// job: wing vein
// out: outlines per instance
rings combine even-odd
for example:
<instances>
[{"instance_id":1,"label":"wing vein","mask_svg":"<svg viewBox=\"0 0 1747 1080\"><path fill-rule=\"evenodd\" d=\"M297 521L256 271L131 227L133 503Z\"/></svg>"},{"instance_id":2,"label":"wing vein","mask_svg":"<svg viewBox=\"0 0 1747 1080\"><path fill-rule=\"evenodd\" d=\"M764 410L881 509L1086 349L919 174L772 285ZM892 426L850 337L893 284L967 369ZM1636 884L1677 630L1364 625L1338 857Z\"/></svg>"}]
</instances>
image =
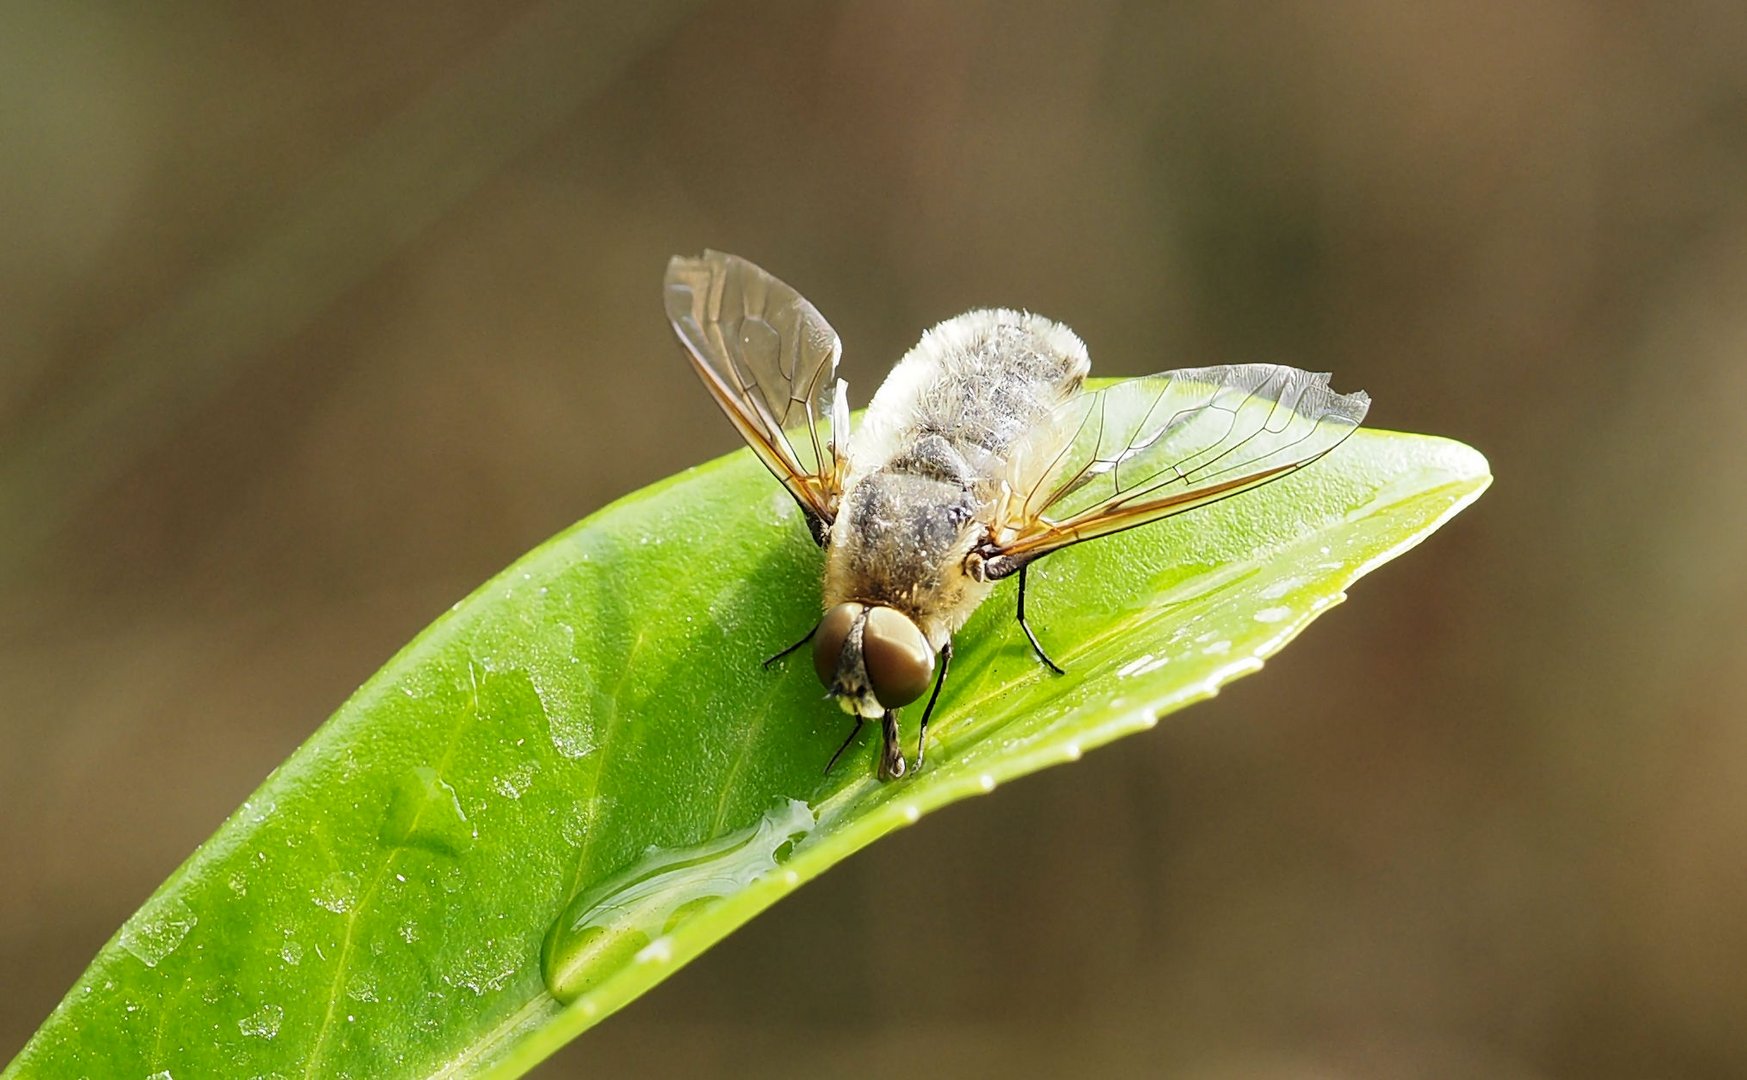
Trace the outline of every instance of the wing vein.
<instances>
[{"instance_id":1,"label":"wing vein","mask_svg":"<svg viewBox=\"0 0 1747 1080\"><path fill-rule=\"evenodd\" d=\"M1038 476L1026 478L1028 495L1015 514L997 523L995 547L1011 569L1060 547L1116 532L1214 502L1294 473L1337 447L1362 421L1370 400L1362 393L1338 395L1327 387L1327 376L1274 365L1238 365L1174 371L1115 384L1071 400L1015 456L1015 461L1048 460Z\"/></svg>"}]
</instances>

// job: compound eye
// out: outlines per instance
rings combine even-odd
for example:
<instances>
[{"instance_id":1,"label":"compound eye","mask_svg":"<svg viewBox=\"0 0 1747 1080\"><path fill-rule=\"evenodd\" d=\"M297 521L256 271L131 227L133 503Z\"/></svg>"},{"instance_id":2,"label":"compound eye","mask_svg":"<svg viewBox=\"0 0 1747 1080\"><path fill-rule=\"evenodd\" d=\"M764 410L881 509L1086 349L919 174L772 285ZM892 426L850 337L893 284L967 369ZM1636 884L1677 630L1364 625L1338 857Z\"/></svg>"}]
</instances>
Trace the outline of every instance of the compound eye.
<instances>
[{"instance_id":1,"label":"compound eye","mask_svg":"<svg viewBox=\"0 0 1747 1080\"><path fill-rule=\"evenodd\" d=\"M891 608L877 607L868 612L863 633L863 656L865 668L875 696L885 709L895 709L919 699L929 689L934 669L934 655L924 635L910 618Z\"/></svg>"},{"instance_id":2,"label":"compound eye","mask_svg":"<svg viewBox=\"0 0 1747 1080\"><path fill-rule=\"evenodd\" d=\"M814 638L814 663L819 679L828 690L834 687L843 646L855 620L863 610L863 605L856 603L842 603L832 608L819 623Z\"/></svg>"}]
</instances>

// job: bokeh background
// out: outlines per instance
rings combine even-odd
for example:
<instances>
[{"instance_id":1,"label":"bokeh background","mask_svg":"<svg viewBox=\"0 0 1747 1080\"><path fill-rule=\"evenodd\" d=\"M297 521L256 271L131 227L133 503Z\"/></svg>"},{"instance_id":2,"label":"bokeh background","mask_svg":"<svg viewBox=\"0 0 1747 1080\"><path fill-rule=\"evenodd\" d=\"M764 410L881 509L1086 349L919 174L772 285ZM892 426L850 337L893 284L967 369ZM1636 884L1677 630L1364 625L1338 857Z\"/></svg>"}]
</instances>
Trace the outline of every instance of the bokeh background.
<instances>
[{"instance_id":1,"label":"bokeh background","mask_svg":"<svg viewBox=\"0 0 1747 1080\"><path fill-rule=\"evenodd\" d=\"M1747 1072L1747 5L1712 2L840 3L318 0L298 5L22 0L0 8L0 984L0 1061L11 1057L120 922L339 702L421 626L519 553L616 496L737 445L669 338L658 291L665 258L710 246L748 255L803 289L842 332L859 401L924 326L972 305L1024 305L1074 325L1105 375L1255 359L1329 370L1375 397L1374 424L1453 435L1487 452L1499 481L1488 495L1411 556L1380 571L1258 676L1142 735L896 834L810 886L546 1065L541 1075L1174 1075L1194 1077L1727 1077Z\"/></svg>"}]
</instances>

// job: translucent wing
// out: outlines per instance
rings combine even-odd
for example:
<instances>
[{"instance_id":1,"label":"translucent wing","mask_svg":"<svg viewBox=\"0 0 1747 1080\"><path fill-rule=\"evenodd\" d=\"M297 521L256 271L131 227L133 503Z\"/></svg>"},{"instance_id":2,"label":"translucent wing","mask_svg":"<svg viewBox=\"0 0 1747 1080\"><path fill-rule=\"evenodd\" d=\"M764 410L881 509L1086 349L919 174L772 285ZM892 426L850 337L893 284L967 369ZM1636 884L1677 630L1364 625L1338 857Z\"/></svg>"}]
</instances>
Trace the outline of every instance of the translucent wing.
<instances>
[{"instance_id":1,"label":"translucent wing","mask_svg":"<svg viewBox=\"0 0 1747 1080\"><path fill-rule=\"evenodd\" d=\"M797 291L750 262L732 255L707 250L700 258L671 258L666 274L665 297L667 315L707 388L750 446L807 513L817 539L835 517L847 455L849 427L845 384L834 377L842 346L833 328Z\"/></svg>"},{"instance_id":2,"label":"translucent wing","mask_svg":"<svg viewBox=\"0 0 1747 1080\"><path fill-rule=\"evenodd\" d=\"M1032 559L1062 547L1161 519L1276 480L1319 459L1357 428L1370 404L1365 393L1335 394L1328 386L1329 376L1276 365L1241 365L1178 370L1119 383L1069 400L1015 455L993 548L990 577L1010 573Z\"/></svg>"}]
</instances>

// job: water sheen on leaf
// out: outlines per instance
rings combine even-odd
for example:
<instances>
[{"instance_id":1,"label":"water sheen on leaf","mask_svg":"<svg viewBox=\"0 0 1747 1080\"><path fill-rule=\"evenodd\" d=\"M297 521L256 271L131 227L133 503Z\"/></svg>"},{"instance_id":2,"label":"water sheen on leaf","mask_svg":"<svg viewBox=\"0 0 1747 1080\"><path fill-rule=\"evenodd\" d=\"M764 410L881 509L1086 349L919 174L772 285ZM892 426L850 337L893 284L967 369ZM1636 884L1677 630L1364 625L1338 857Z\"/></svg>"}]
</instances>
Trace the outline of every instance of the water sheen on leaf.
<instances>
[{"instance_id":1,"label":"water sheen on leaf","mask_svg":"<svg viewBox=\"0 0 1747 1080\"><path fill-rule=\"evenodd\" d=\"M1261 665L1368 570L1414 545L1487 486L1485 459L1449 440L1362 430L1317 465L1251 495L1054 555L1032 569L1027 616L1068 675L1044 672L1012 619L1013 582L1005 583L963 631L922 774L892 785L873 781L872 729L826 779L820 769L847 730L847 718L823 701L807 658L765 672L759 661L804 633L817 616L820 557L788 497L748 453L734 454L626 498L539 547L436 621L353 696L156 893L103 950L5 1076L515 1076L652 985L761 910L858 848L940 806L1134 732Z\"/></svg>"}]
</instances>

